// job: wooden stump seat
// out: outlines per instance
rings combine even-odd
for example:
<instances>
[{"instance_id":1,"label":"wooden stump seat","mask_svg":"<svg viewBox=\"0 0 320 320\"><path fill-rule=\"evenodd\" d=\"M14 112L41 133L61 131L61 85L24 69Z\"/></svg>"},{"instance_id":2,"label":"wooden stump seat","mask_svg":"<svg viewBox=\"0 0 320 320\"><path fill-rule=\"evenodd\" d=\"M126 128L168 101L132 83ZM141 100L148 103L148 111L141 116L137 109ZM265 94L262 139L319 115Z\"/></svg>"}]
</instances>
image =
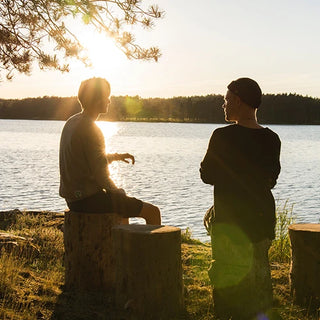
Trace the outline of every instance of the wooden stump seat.
<instances>
[{"instance_id":1,"label":"wooden stump seat","mask_svg":"<svg viewBox=\"0 0 320 320\"><path fill-rule=\"evenodd\" d=\"M169 226L135 225L120 225L113 228L113 236L114 252L116 263L116 281L115 298L116 304L119 309L129 309L133 316L139 319L170 319L174 315L179 314L183 307L183 289L181 255L181 230L175 227Z\"/></svg>"},{"instance_id":2,"label":"wooden stump seat","mask_svg":"<svg viewBox=\"0 0 320 320\"><path fill-rule=\"evenodd\" d=\"M89 291L109 293L114 291L115 267L114 257L112 251L112 235L111 231L113 227L119 224L121 219L117 214L86 213L65 211L64 228L65 264L65 282L66 290Z\"/></svg>"},{"instance_id":3,"label":"wooden stump seat","mask_svg":"<svg viewBox=\"0 0 320 320\"><path fill-rule=\"evenodd\" d=\"M295 302L300 305L308 307L320 307L320 224L293 224L289 226L289 233L292 251L292 258L290 274L291 286L292 293L293 293Z\"/></svg>"}]
</instances>

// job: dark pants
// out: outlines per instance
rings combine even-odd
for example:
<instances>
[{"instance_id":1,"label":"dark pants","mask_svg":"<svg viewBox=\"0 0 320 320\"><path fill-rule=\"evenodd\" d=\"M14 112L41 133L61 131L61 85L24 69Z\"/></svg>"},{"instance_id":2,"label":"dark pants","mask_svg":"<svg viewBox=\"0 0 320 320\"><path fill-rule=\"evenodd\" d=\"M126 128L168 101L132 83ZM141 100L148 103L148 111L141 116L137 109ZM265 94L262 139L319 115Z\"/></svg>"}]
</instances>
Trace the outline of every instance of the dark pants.
<instances>
[{"instance_id":1,"label":"dark pants","mask_svg":"<svg viewBox=\"0 0 320 320\"><path fill-rule=\"evenodd\" d=\"M139 217L143 205L142 201L133 197L129 197L121 190L115 190L107 191L103 190L87 198L76 201L70 202L66 202L70 210L78 212L97 213L116 213L125 218L135 217Z\"/></svg>"},{"instance_id":2,"label":"dark pants","mask_svg":"<svg viewBox=\"0 0 320 320\"><path fill-rule=\"evenodd\" d=\"M262 315L272 308L272 290L271 277L268 256L268 252L271 242L268 238L253 244L246 235L236 225L222 224L215 224L212 229L211 237L213 262L209 271L209 275L213 286L214 311L218 319L227 319L231 318L237 320L252 319L260 314Z\"/></svg>"}]
</instances>

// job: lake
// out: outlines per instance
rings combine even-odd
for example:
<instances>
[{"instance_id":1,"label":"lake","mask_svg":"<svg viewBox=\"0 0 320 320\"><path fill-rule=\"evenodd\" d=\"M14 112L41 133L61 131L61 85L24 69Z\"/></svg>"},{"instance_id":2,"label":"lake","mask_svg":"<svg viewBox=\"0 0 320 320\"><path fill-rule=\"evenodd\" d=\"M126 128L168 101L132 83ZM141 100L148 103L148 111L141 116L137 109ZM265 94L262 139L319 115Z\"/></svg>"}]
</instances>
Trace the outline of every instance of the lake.
<instances>
[{"instance_id":1,"label":"lake","mask_svg":"<svg viewBox=\"0 0 320 320\"><path fill-rule=\"evenodd\" d=\"M204 241L209 239L202 223L203 216L212 203L212 187L201 182L199 175L199 165L206 151L209 139L213 130L224 125L210 124L167 123L109 122L102 122L97 122L105 135L107 152L130 152L136 157L136 165L114 162L110 167L111 175L117 186L125 189L127 194L155 204L160 207L164 224L177 226L183 229L190 228L194 237ZM59 180L58 156L60 135L64 122L60 121L18 120L0 120L0 211L12 209L62 211L66 209L65 201L58 196ZM288 209L292 206L296 222L319 223L320 189L320 126L304 126L268 125L268 127L278 133L282 141L281 160L282 170L276 186L273 191L278 206L282 207L287 202ZM134 223L140 222L135 218Z\"/></svg>"}]
</instances>

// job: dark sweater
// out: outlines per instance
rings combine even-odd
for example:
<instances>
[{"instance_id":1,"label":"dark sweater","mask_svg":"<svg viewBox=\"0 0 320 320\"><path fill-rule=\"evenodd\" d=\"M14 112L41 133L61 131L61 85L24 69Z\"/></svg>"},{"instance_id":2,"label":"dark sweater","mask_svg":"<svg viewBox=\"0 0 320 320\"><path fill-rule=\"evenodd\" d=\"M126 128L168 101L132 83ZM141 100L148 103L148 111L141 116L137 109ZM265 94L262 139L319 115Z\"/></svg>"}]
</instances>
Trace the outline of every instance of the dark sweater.
<instances>
[{"instance_id":1,"label":"dark sweater","mask_svg":"<svg viewBox=\"0 0 320 320\"><path fill-rule=\"evenodd\" d=\"M239 226L254 243L266 238L273 239L275 226L275 205L271 190L275 186L280 170L280 164L279 160L281 143L278 135L268 128L258 129L254 129L243 127L239 125L231 125L215 130L212 135L207 152L201 164L200 172L202 181L215 186L214 187L215 223L230 223Z\"/></svg>"}]
</instances>

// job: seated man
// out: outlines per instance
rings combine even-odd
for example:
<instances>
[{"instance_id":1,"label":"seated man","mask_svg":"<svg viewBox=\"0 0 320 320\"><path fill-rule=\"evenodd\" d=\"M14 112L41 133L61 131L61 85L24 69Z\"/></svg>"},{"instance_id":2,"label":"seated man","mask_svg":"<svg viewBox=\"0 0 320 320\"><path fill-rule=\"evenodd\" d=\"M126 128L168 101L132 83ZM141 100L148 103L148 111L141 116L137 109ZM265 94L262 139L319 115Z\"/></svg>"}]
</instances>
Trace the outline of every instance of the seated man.
<instances>
[{"instance_id":1,"label":"seated man","mask_svg":"<svg viewBox=\"0 0 320 320\"><path fill-rule=\"evenodd\" d=\"M78 113L67 120L62 132L60 144L60 188L59 192L61 197L65 198L69 209L73 211L99 213L118 213L122 218L137 217L141 217L145 219L147 224L160 225L161 221L160 210L155 206L132 197L128 197L123 189L118 189L109 176L108 165L114 161L123 161L128 163L129 158L134 165L135 159L131 154L106 154L104 137L101 131L95 123L95 121L100 113L106 113L110 102L110 85L107 80L100 78L92 78L82 82L79 89L78 98L82 108L82 112Z\"/></svg>"}]
</instances>

